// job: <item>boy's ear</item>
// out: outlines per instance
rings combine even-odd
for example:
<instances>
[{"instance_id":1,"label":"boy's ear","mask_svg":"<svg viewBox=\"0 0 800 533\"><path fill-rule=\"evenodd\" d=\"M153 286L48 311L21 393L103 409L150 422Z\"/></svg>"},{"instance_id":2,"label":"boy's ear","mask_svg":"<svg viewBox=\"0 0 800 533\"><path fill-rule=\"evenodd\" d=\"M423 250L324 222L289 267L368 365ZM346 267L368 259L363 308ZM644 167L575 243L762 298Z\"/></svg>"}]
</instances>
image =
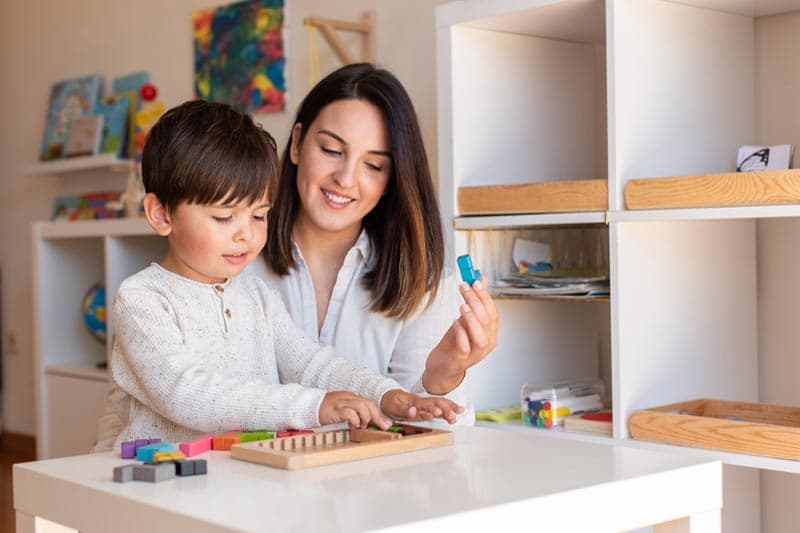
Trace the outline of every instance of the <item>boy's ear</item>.
<instances>
[{"instance_id":1,"label":"boy's ear","mask_svg":"<svg viewBox=\"0 0 800 533\"><path fill-rule=\"evenodd\" d=\"M291 161L294 165L298 165L299 161L300 138L302 133L302 124L296 123L292 129L291 136L290 157Z\"/></svg>"},{"instance_id":2,"label":"boy's ear","mask_svg":"<svg viewBox=\"0 0 800 533\"><path fill-rule=\"evenodd\" d=\"M170 215L166 208L154 193L147 193L143 200L143 205L146 218L149 224L159 236L167 236L171 233L172 227Z\"/></svg>"}]
</instances>

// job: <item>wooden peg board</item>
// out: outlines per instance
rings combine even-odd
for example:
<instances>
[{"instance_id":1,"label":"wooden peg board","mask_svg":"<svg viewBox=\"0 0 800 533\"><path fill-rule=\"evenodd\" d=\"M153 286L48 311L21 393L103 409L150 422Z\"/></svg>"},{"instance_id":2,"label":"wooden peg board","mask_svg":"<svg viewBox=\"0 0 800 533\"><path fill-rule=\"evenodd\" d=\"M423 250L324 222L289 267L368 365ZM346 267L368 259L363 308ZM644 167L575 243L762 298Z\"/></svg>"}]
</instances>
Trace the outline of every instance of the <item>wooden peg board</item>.
<instances>
[{"instance_id":1,"label":"wooden peg board","mask_svg":"<svg viewBox=\"0 0 800 533\"><path fill-rule=\"evenodd\" d=\"M276 439L236 444L231 447L231 458L289 470L293 470L338 463L440 446L452 445L454 435L449 431L403 425L404 434L368 429L344 429L285 437Z\"/></svg>"}]
</instances>

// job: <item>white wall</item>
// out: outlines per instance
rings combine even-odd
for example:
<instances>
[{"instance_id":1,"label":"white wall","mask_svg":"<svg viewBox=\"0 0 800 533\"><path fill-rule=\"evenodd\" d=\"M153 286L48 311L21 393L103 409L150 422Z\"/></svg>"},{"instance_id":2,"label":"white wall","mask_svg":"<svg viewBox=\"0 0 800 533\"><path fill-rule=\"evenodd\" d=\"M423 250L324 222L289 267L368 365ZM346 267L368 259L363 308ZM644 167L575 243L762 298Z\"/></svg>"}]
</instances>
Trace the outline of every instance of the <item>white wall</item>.
<instances>
[{"instance_id":1,"label":"white wall","mask_svg":"<svg viewBox=\"0 0 800 533\"><path fill-rule=\"evenodd\" d=\"M193 10L223 4L225 0L136 0L72 0L64 3L46 0L0 1L0 116L3 122L0 150L0 266L2 273L3 360L2 395L2 425L4 430L31 435L35 433L33 383L30 222L49 218L52 199L56 194L74 194L110 188L123 188L124 182L78 177L35 177L22 175L25 167L37 160L50 85L57 80L93 73L102 75L108 84L114 76L146 69L160 92L159 99L170 107L193 97L191 17ZM416 105L434 174L437 167L436 152L434 8L445 0L336 0L287 0L287 76L289 92L289 112L255 117L284 145L296 106L309 88L309 37L302 21L307 15L357 21L365 9L373 9L376 15L376 62L392 70L404 83ZM323 74L339 65L320 35L320 61ZM9 335L16 337L16 351L10 354ZM360 53L355 37L346 39Z\"/></svg>"}]
</instances>

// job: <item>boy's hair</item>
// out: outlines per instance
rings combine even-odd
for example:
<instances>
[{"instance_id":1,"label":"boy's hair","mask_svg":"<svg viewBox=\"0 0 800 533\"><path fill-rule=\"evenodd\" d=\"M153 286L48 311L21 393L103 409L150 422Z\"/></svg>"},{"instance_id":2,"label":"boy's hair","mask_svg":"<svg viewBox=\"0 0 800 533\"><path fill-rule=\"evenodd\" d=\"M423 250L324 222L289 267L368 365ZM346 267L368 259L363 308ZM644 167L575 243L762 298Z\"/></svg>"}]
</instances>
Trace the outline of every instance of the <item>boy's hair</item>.
<instances>
[{"instance_id":1,"label":"boy's hair","mask_svg":"<svg viewBox=\"0 0 800 533\"><path fill-rule=\"evenodd\" d=\"M308 94L300 105L294 124L301 124L300 145L316 117L328 105L339 100L358 99L369 103L381 111L387 127L392 158L391 175L384 195L373 210L364 217L362 225L369 238L374 256L362 282L371 295L370 309L393 318L406 318L422 304L431 302L437 293L444 262L444 240L439 211L424 145L413 104L400 81L388 71L367 63L356 63L342 67L323 78ZM291 137L283 154L281 175L276 187L274 204L268 215L268 238L263 254L268 265L278 276L285 276L296 264L292 251L292 230L301 208L296 182L297 166L290 159Z\"/></svg>"},{"instance_id":2,"label":"boy's hair","mask_svg":"<svg viewBox=\"0 0 800 533\"><path fill-rule=\"evenodd\" d=\"M254 122L250 116L226 104L195 100L186 102L167 111L150 130L143 150L142 161L142 175L145 191L154 193L169 212L173 212L181 203L197 204L234 203L242 201L253 203L260 200L274 189L272 185L278 174L278 161L275 142L270 134Z\"/></svg>"}]
</instances>

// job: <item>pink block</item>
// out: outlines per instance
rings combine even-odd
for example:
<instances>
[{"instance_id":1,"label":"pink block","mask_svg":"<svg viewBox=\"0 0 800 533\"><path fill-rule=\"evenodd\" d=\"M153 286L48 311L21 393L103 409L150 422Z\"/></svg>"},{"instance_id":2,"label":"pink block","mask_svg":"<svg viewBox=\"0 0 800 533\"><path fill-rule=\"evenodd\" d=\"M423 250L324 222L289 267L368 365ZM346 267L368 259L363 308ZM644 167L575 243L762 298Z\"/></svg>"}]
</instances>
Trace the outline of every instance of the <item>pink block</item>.
<instances>
[{"instance_id":1,"label":"pink block","mask_svg":"<svg viewBox=\"0 0 800 533\"><path fill-rule=\"evenodd\" d=\"M187 457L191 457L207 451L211 450L213 435L206 435L195 440L182 443L179 446L180 451Z\"/></svg>"}]
</instances>

